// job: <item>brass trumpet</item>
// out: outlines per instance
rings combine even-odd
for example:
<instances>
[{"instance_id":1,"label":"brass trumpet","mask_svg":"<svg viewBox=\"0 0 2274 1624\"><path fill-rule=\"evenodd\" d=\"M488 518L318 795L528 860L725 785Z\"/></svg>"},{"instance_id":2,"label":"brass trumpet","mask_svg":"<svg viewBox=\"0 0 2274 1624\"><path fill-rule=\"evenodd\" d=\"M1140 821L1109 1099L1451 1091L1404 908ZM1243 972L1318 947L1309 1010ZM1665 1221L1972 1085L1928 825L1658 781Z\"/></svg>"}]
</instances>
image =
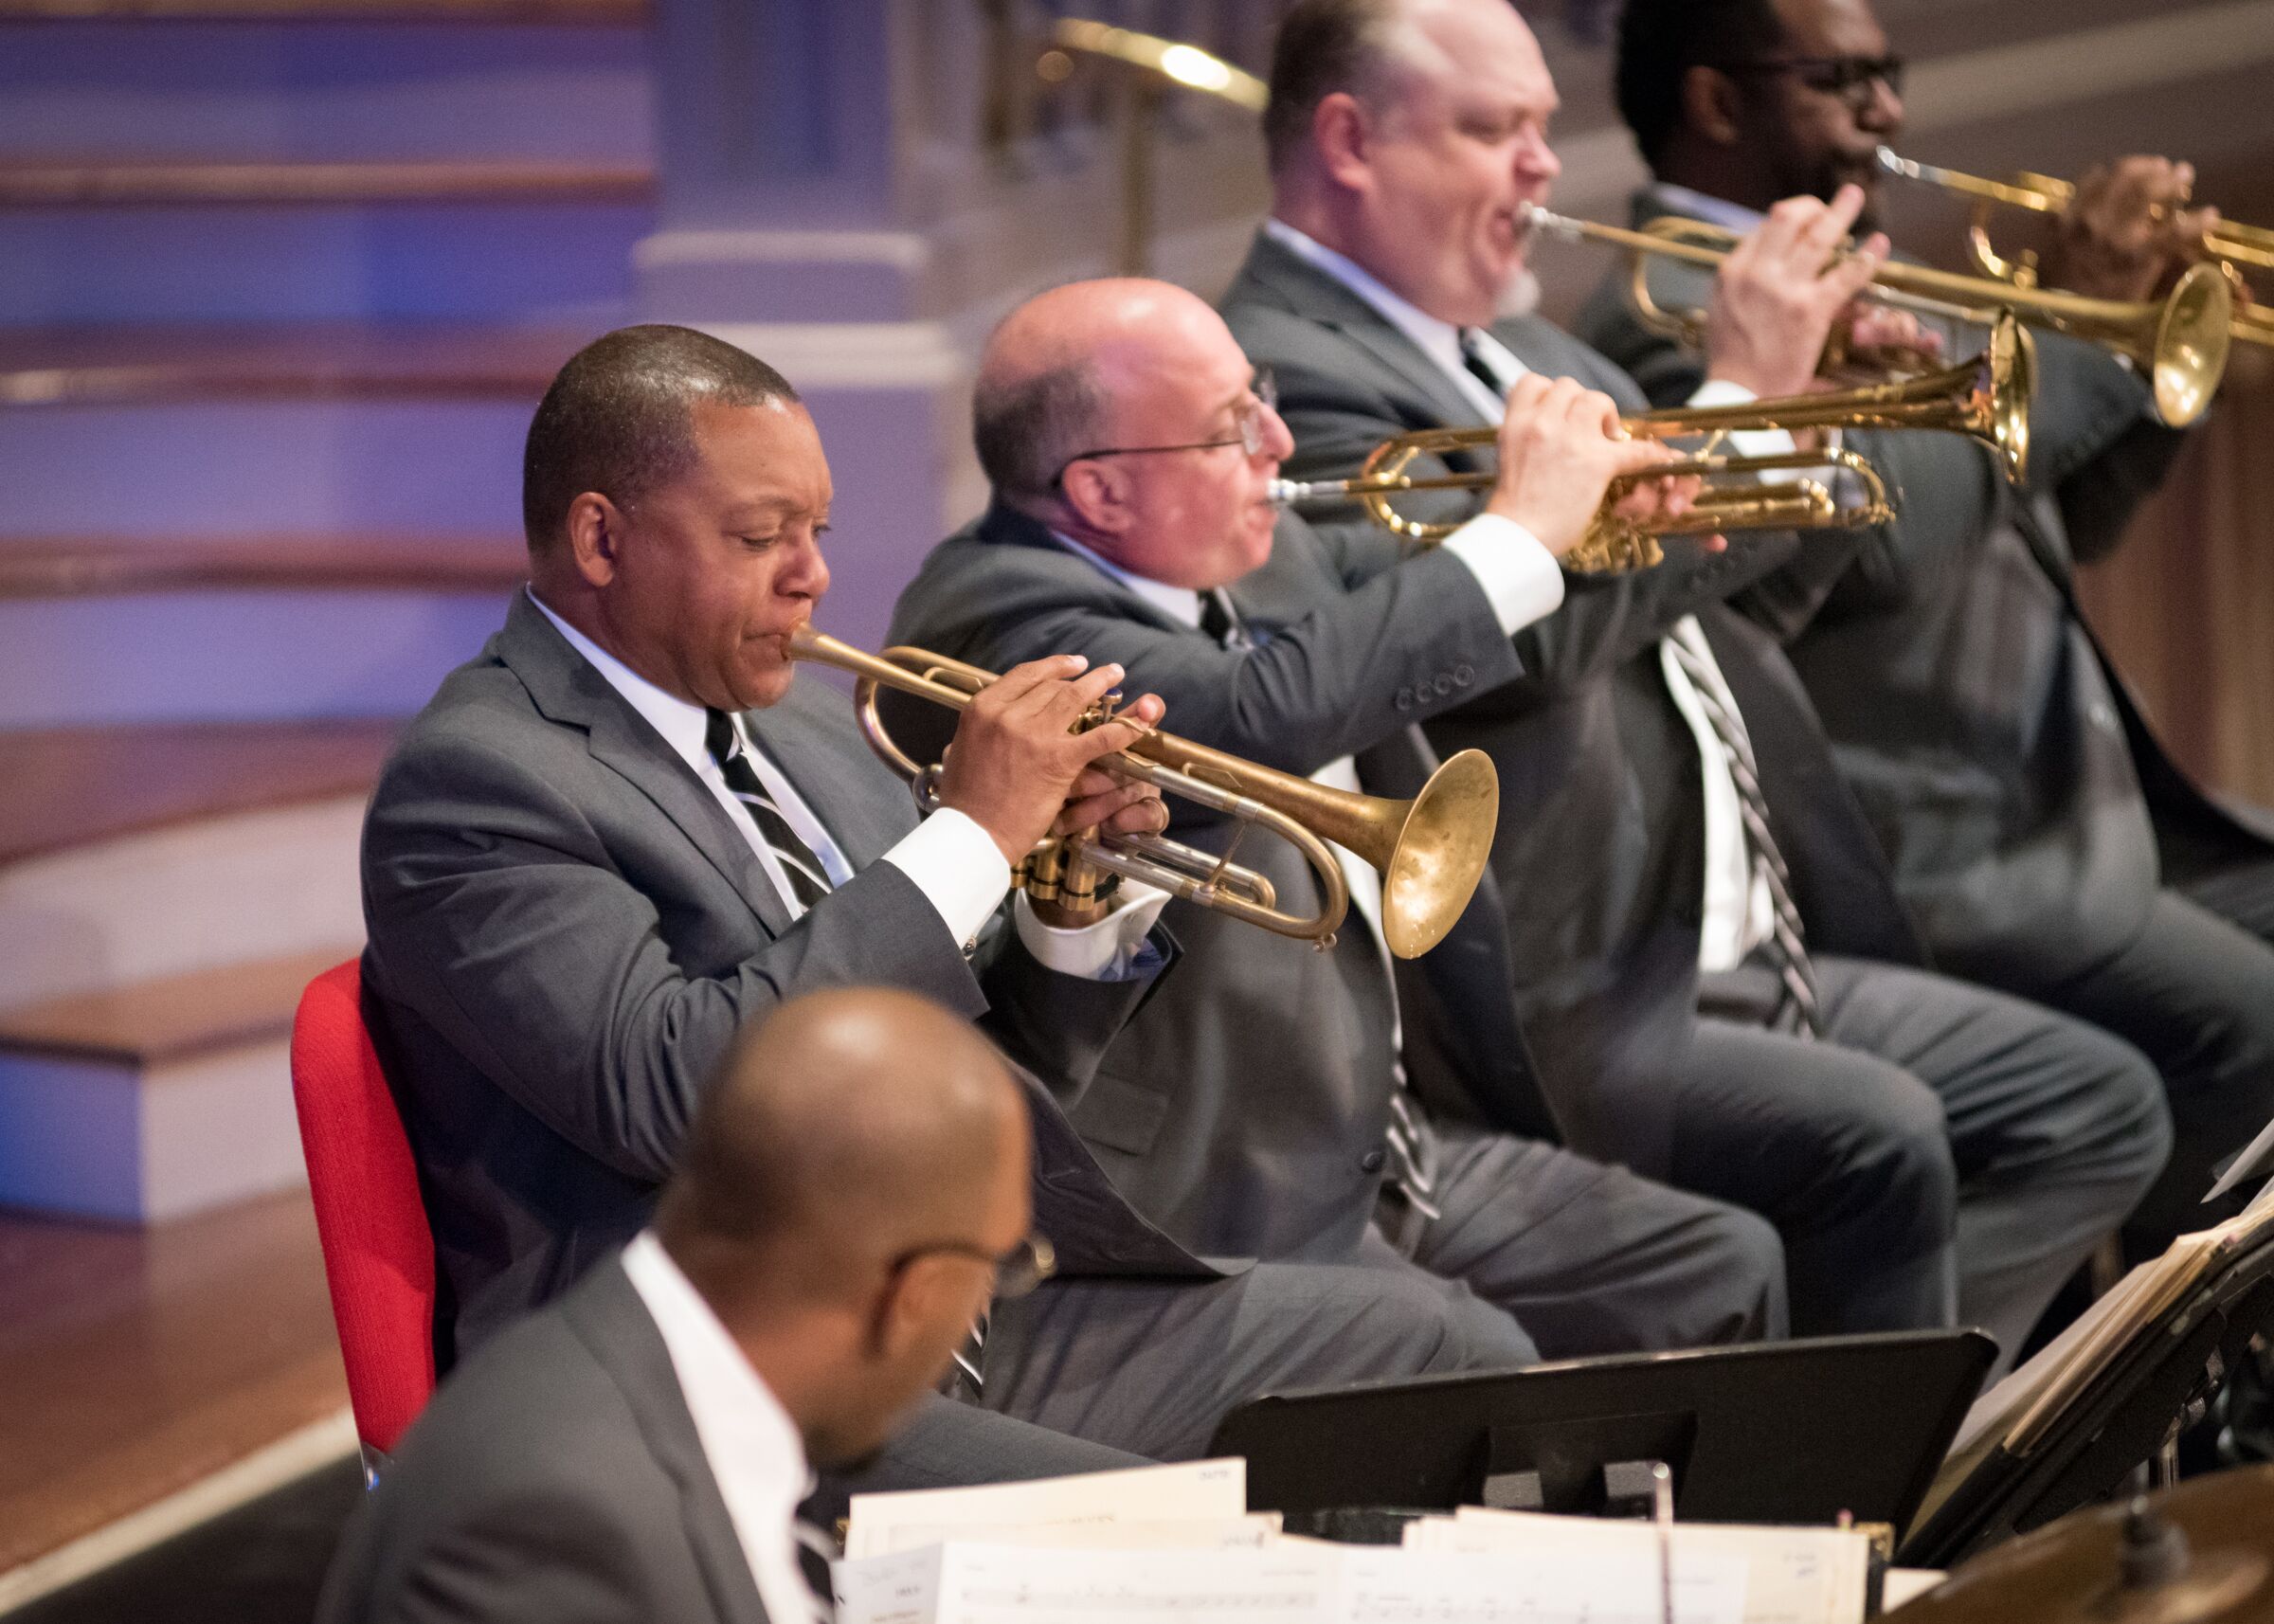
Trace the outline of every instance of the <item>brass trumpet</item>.
<instances>
[{"instance_id":1,"label":"brass trumpet","mask_svg":"<svg viewBox=\"0 0 2274 1624\"><path fill-rule=\"evenodd\" d=\"M2064 212L2076 194L2073 182L2025 171L2003 182L1904 158L1883 144L1877 150L1877 163L1887 172L1973 199L1976 204L1967 232L1970 257L1984 275L2023 287L2038 286L2035 254L2028 252L2010 258L1997 252L1990 232L1990 223L2000 206L2050 215ZM2221 220L2202 235L2201 249L2224 269L2233 293L2245 292L2247 273L2274 271L2274 229ZM2238 301L2231 316L2230 335L2239 340L2274 348L2274 308Z\"/></svg>"},{"instance_id":2,"label":"brass trumpet","mask_svg":"<svg viewBox=\"0 0 2274 1624\"><path fill-rule=\"evenodd\" d=\"M1268 878L1222 857L1156 835L1045 839L1021 868L1019 878L1045 896L1069 870L1087 865L1152 885L1267 929L1330 947L1347 911L1347 886L1329 841L1357 855L1382 875L1382 929L1389 950L1400 958L1416 958L1439 943L1461 915L1481 878L1498 817L1498 775L1483 752L1465 749L1443 763L1414 800L1400 801L1339 790L1150 730L1138 743L1095 764L1118 777L1148 784L1290 841L1313 868L1324 898L1315 914L1298 915L1280 910ZM937 767L915 762L893 739L877 710L878 693L888 686L960 712L995 675L923 649L897 647L874 656L803 625L789 638L789 658L831 666L856 676L858 725L877 756L909 777L921 802L928 800ZM1086 728L1110 717L1110 706L1083 719Z\"/></svg>"},{"instance_id":3,"label":"brass trumpet","mask_svg":"<svg viewBox=\"0 0 2274 1624\"><path fill-rule=\"evenodd\" d=\"M1889 262L1874 275L1875 298L1891 306L1987 324L2003 309L2027 325L2059 331L2128 356L2150 376L2162 421L2175 427L2193 423L2208 407L2228 362L2233 298L2225 276L2213 265L2192 266L2165 298L2134 303L2015 286L2007 282ZM1655 329L1698 345L1703 326L1695 314L1666 310L1647 293L1647 258L1655 257L1717 268L1739 239L1726 228L1669 216L1634 230L1580 221L1526 204L1527 226L1555 239L1615 247L1634 256L1630 289L1639 317Z\"/></svg>"},{"instance_id":4,"label":"brass trumpet","mask_svg":"<svg viewBox=\"0 0 2274 1624\"><path fill-rule=\"evenodd\" d=\"M1770 529L1857 528L1888 521L1895 510L1883 479L1866 459L1846 449L1731 458L1711 449L1729 433L1761 429L1851 428L1927 429L1964 434L1994 450L2008 477L2018 483L2027 474L2030 404L2033 388L2033 345L2010 314L1995 321L1982 355L1936 373L1846 390L1713 407L1670 409L1625 417L1620 425L1629 435L1665 440L1707 436L1707 451L1618 479L1581 543L1562 561L1574 572L1599 573L1651 567L1662 560L1657 535ZM1498 436L1489 426L1422 430L1395 437L1375 447L1356 478L1323 481L1274 480L1272 495L1280 503L1325 497L1361 500L1375 522L1400 535L1424 541L1441 539L1457 526L1413 519L1396 511L1393 498L1409 491L1489 489L1497 476L1482 470L1416 477L1405 471L1417 457L1490 447ZM1687 513L1635 521L1613 512L1622 489L1644 480L1694 473L1710 481ZM1735 477L1809 467L1846 470L1861 481L1865 499L1843 507L1822 481L1804 479L1782 485L1729 484Z\"/></svg>"}]
</instances>

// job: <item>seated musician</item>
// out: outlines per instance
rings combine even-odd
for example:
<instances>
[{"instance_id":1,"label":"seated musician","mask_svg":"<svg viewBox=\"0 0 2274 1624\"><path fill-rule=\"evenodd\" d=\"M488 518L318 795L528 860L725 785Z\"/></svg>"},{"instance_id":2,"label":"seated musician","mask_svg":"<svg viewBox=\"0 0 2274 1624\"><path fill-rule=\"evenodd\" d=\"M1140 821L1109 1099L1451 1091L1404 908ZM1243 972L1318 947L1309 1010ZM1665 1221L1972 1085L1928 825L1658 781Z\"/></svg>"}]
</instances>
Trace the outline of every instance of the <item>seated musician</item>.
<instances>
[{"instance_id":1,"label":"seated musician","mask_svg":"<svg viewBox=\"0 0 2274 1624\"><path fill-rule=\"evenodd\" d=\"M1516 632L1554 608L1563 590L1554 557L1581 538L1615 472L1648 467L1664 453L1614 439L1611 403L1570 383L1527 385L1503 431L1503 474L1487 511L1440 550L1401 563L1389 537L1371 529L1318 533L1268 500L1288 432L1218 316L1198 298L1158 281L1112 280L1062 286L1014 311L987 345L977 388L974 435L995 496L988 514L938 548L898 603L893 638L984 665L1020 661L1040 647L1082 648L1166 700L1179 737L1345 789L1413 796L1430 767L1412 724L1519 675ZM1345 1261L1430 1283L1508 1362L1781 1335L1785 1322L1779 1246L1760 1218L1557 1147L1511 1009L1503 913L1489 880L1447 941L1392 982L1380 876L1354 857L1342 864L1355 904L1328 952L1186 902L1171 904L1183 956L1177 972L1113 1042L1070 1118L1123 1194L1190 1250ZM1284 841L1190 818L1173 796L1179 838L1224 850L1270 878L1283 911L1315 908L1323 882ZM1078 1305L1039 1297L1003 1310L1052 1342L1079 1342ZM1448 1110L1436 1122L1406 1087L1408 1064Z\"/></svg>"},{"instance_id":2,"label":"seated musician","mask_svg":"<svg viewBox=\"0 0 2274 1624\"><path fill-rule=\"evenodd\" d=\"M2200 794L2161 750L2078 612L2071 572L2116 549L2139 502L2160 482L2182 438L2155 421L2150 391L2129 364L2095 345L2039 331L2029 490L1997 478L1987 450L1956 434L1862 434L1851 439L1905 494L1897 521L1876 532L1789 651L1849 785L1889 857L1901 897L1940 966L2086 1020L2139 1047L2160 1071L2175 1125L2175 1153L2125 1232L2136 1258L2239 1210L2247 1186L2214 1208L2199 1204L2215 1168L2274 1115L2274 855L2265 836ZM1902 137L1901 63L1867 0L1630 0L1618 45L1620 104L1657 181L1636 198L1640 215L1681 214L1747 230L1778 196L1881 185L1876 149ZM2186 207L2187 167L2136 156L2085 177L2039 266L2043 285L2125 301L2152 298L2190 258L2206 219ZM1609 285L1591 302L1580 330L1666 403L1694 388L1704 359L1637 323ZM1661 298L1695 298L1695 280L1669 265L1651 278ZM1972 353L1980 332L1946 331L1946 352Z\"/></svg>"},{"instance_id":3,"label":"seated musician","mask_svg":"<svg viewBox=\"0 0 2274 1624\"><path fill-rule=\"evenodd\" d=\"M1430 723L1438 749L1480 746L1498 763L1506 794L1493 859L1513 949L1515 995L1548 1092L1577 1148L1764 1214L1785 1240L1796 1329L1814 1333L1969 1322L1991 1329L2010 1356L2069 1269L2128 1212L2164 1161L2169 1126L2152 1072L2129 1045L2016 1000L1925 973L1880 852L1832 772L1822 733L1778 643L1854 557L1851 537L1752 532L1710 558L1673 543L1666 566L1625 580L1576 585L1519 678ZM1274 372L1300 475L1345 475L1382 438L1414 428L1491 424L1528 373L1576 377L1633 410L1648 404L1626 374L1539 316L1503 316L1526 263L1520 205L1544 201L1560 166L1545 135L1557 93L1530 30L1504 0L1298 0L1276 39L1267 132L1273 208L1222 308L1250 359ZM1712 291L1712 349L1700 402L1798 393L1885 240L1828 270L1862 200L1784 200L1724 264Z\"/></svg>"},{"instance_id":4,"label":"seated musician","mask_svg":"<svg viewBox=\"0 0 2274 1624\"><path fill-rule=\"evenodd\" d=\"M813 1465L845 1465L873 1453L945 1369L989 1293L1032 1287L1039 1253L1028 1238L1030 1135L1020 1092L999 1055L957 1015L905 991L853 987L794 997L739 1039L697 1109L651 1224L558 1299L486 1344L447 1380L342 1539L317 1615L328 1622L455 1620L806 1620L828 1614L802 1572L792 1516Z\"/></svg>"},{"instance_id":5,"label":"seated musician","mask_svg":"<svg viewBox=\"0 0 2274 1624\"><path fill-rule=\"evenodd\" d=\"M649 325L603 336L563 367L532 421L524 473L532 582L484 652L454 674L408 730L376 789L362 851L370 1016L393 1066L449 1297L444 1362L551 1296L640 1230L682 1151L689 1119L736 1031L797 992L859 983L903 987L979 1020L1016 1061L1035 1116L1038 1219L1059 1249L1052 1297L1102 1301L1079 1349L1025 1344L1012 1328L986 1338L982 1406L937 1400L894 1442L885 1481L915 1485L1046 1474L1200 1449L1225 1410L1263 1388L1409 1374L1469 1362L1466 1333L1436 1295L1374 1271L1200 1261L1122 1202L1065 1123L1109 1043L1157 981L1168 945L1155 894L1076 928L1020 903L1014 928L988 932L1019 859L1051 830L1145 831L1164 822L1158 796L1089 770L1091 760L1136 737L1136 724L1069 731L1120 673L1060 656L1014 668L962 713L933 814L919 824L908 786L870 753L835 689L793 675L785 645L826 591L830 473L811 419L779 373L735 348L687 329ZM1115 1370L1094 1390L1072 1373L1076 1351ZM1020 1423L1046 1402L1066 1438ZM1138 725L1159 718L1159 701L1140 696L1127 713Z\"/></svg>"}]
</instances>

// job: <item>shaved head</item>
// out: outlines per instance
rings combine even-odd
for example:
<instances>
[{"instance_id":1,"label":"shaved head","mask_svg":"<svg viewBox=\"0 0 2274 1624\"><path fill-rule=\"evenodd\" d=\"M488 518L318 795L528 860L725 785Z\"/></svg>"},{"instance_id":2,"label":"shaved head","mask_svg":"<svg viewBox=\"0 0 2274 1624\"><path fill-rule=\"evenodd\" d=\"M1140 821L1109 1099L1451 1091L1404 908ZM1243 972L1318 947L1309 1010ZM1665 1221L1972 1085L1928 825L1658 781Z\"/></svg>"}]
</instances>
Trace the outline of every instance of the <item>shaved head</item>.
<instances>
[{"instance_id":1,"label":"shaved head","mask_svg":"<svg viewBox=\"0 0 2274 1624\"><path fill-rule=\"evenodd\" d=\"M796 1295L916 1245L978 1237L1002 1200L1006 1166L1020 1192L1025 1181L1027 1131L1022 1096L1001 1057L971 1025L927 1000L895 989L857 988L814 994L790 1001L740 1038L693 1124L682 1165L663 1198L657 1226L671 1250L731 1251L753 1259L752 1289ZM1002 1243L1024 1232L1021 1218Z\"/></svg>"},{"instance_id":2,"label":"shaved head","mask_svg":"<svg viewBox=\"0 0 2274 1624\"><path fill-rule=\"evenodd\" d=\"M974 440L981 462L992 485L1005 494L1031 497L1046 496L1063 462L1084 451L1117 442L1115 406L1130 385L1141 387L1182 334L1223 326L1206 302L1169 283L1137 279L1106 279L1072 283L1044 292L1015 310L995 331L983 354L974 397Z\"/></svg>"},{"instance_id":3,"label":"shaved head","mask_svg":"<svg viewBox=\"0 0 2274 1624\"><path fill-rule=\"evenodd\" d=\"M1183 288L1143 279L1101 279L1049 289L1017 309L997 328L984 352L974 401L974 441L999 498L1120 567L1155 581L1204 589L1238 580L1267 560L1276 514L1268 495L1279 462L1292 448L1284 424L1262 396L1249 361L1214 308Z\"/></svg>"}]
</instances>

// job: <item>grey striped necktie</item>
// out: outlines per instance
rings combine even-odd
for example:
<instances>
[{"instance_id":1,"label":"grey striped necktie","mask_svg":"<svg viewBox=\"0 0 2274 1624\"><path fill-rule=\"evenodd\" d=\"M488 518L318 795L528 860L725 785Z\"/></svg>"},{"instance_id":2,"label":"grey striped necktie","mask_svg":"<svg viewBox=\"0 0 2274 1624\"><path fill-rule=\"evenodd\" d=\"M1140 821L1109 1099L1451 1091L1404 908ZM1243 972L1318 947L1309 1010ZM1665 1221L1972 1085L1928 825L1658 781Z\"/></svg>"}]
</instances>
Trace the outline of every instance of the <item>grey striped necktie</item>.
<instances>
[{"instance_id":1,"label":"grey striped necktie","mask_svg":"<svg viewBox=\"0 0 2274 1624\"><path fill-rule=\"evenodd\" d=\"M1688 679L1720 744L1738 792L1742 821L1772 900L1771 936L1762 946L1778 975L1782 992L1772 1028L1813 1038L1822 1036L1818 983L1805 945L1802 923L1793 897L1789 870L1774 839L1749 733L1732 709L1721 673L1676 634L1666 638L1666 646Z\"/></svg>"},{"instance_id":2,"label":"grey striped necktie","mask_svg":"<svg viewBox=\"0 0 2274 1624\"><path fill-rule=\"evenodd\" d=\"M744 748L741 732L728 713L713 709L708 712L706 748L719 765L725 784L749 815L763 840L776 857L799 911L809 909L833 890L819 856L799 837L781 809L770 797Z\"/></svg>"},{"instance_id":3,"label":"grey striped necktie","mask_svg":"<svg viewBox=\"0 0 2274 1624\"><path fill-rule=\"evenodd\" d=\"M819 1527L801 1517L793 1517L791 1530L801 1575L810 1595L813 1624L829 1624L834 1616L834 1599L831 1565L837 1555L835 1543ZM773 1624L802 1624L802 1621L773 1621Z\"/></svg>"}]
</instances>

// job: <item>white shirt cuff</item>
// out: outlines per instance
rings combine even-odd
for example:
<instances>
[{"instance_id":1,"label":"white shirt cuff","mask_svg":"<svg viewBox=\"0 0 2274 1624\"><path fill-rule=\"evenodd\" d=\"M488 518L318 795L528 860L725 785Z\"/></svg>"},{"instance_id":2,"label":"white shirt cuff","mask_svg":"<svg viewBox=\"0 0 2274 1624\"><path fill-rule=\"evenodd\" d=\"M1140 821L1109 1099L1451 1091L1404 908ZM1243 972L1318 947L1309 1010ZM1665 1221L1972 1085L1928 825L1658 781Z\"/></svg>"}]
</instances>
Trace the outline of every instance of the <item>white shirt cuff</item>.
<instances>
[{"instance_id":1,"label":"white shirt cuff","mask_svg":"<svg viewBox=\"0 0 2274 1624\"><path fill-rule=\"evenodd\" d=\"M932 904L966 953L974 950L982 930L1010 889L1011 872L993 838L965 813L945 806L932 812L916 829L885 853L882 859L901 869Z\"/></svg>"},{"instance_id":2,"label":"white shirt cuff","mask_svg":"<svg viewBox=\"0 0 2274 1624\"><path fill-rule=\"evenodd\" d=\"M1138 881L1123 879L1116 906L1106 916L1085 927L1062 928L1047 925L1037 916L1025 893L1019 893L1013 911L1019 937L1030 954L1048 969L1085 980L1110 981L1128 979L1145 948L1146 937L1169 897L1168 893Z\"/></svg>"},{"instance_id":3,"label":"white shirt cuff","mask_svg":"<svg viewBox=\"0 0 2274 1624\"><path fill-rule=\"evenodd\" d=\"M1525 527L1505 516L1489 513L1477 514L1445 538L1441 546L1466 564L1483 589L1505 635L1510 635L1554 613L1562 604L1565 587L1563 572L1555 555Z\"/></svg>"}]
</instances>

